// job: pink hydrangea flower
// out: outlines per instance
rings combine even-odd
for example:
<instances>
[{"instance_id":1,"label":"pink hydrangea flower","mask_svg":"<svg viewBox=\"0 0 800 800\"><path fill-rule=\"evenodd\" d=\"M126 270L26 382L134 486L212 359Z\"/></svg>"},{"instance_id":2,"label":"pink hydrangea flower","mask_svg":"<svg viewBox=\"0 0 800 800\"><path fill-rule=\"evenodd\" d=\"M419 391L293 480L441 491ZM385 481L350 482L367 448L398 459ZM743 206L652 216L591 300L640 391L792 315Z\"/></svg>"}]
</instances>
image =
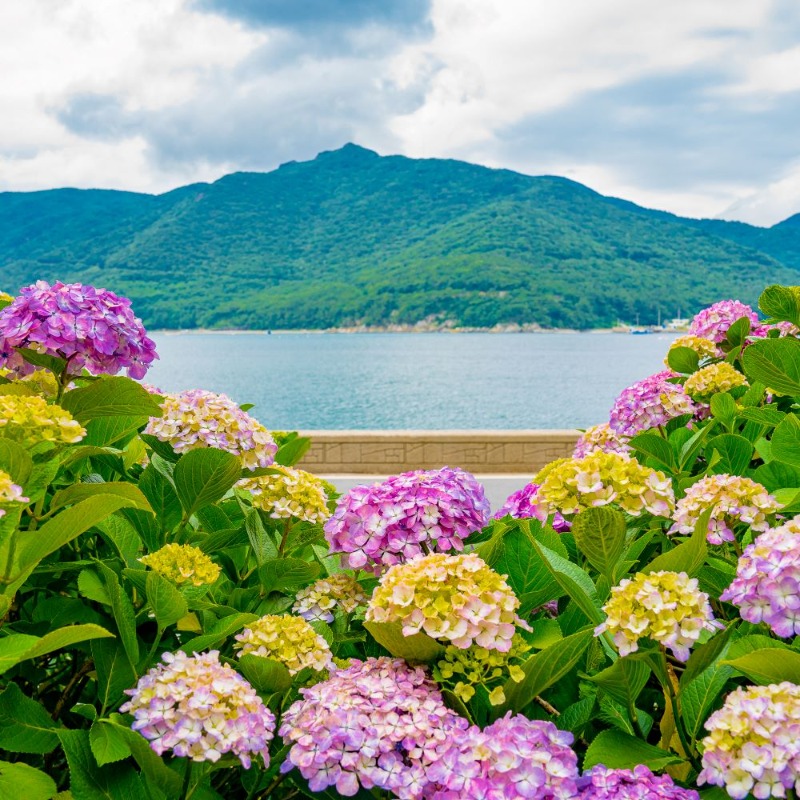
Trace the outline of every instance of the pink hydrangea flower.
<instances>
[{"instance_id":1,"label":"pink hydrangea flower","mask_svg":"<svg viewBox=\"0 0 800 800\"><path fill-rule=\"evenodd\" d=\"M377 574L383 567L404 562L427 551L440 552L463 549L463 539L487 525L490 509L483 488L469 472L446 467L439 470L406 472L370 486L356 486L339 499L335 512L323 527L332 552L343 552L343 561L350 569L369 569Z\"/></svg>"},{"instance_id":2,"label":"pink hydrangea flower","mask_svg":"<svg viewBox=\"0 0 800 800\"><path fill-rule=\"evenodd\" d=\"M735 300L722 300L699 312L691 321L688 334L708 339L716 343L722 342L726 339L727 333L732 324L743 317L749 318L752 327L759 325L759 319L757 314L750 306Z\"/></svg>"},{"instance_id":3,"label":"pink hydrangea flower","mask_svg":"<svg viewBox=\"0 0 800 800\"><path fill-rule=\"evenodd\" d=\"M51 286L43 280L23 289L13 302L0 311L0 366L5 366L21 374L32 373L33 367L24 362L15 348L27 348L68 360L68 374L79 374L84 368L93 374L115 374L125 368L129 377L141 379L157 356L154 342L147 336L140 320L133 315L129 301L107 290L77 283L71 284L55 283Z\"/></svg>"},{"instance_id":4,"label":"pink hydrangea flower","mask_svg":"<svg viewBox=\"0 0 800 800\"><path fill-rule=\"evenodd\" d=\"M284 713L279 733L291 748L281 769L284 773L297 767L313 793L332 787L341 795L354 796L360 788L369 790L374 787L389 791L402 800L421 799L427 782L426 770L449 746L454 735L468 726L467 722L445 706L440 693L423 669L410 667L403 660L386 658L370 659L362 662L356 660L347 669L335 671L328 680L300 690L302 697Z\"/></svg>"},{"instance_id":5,"label":"pink hydrangea flower","mask_svg":"<svg viewBox=\"0 0 800 800\"><path fill-rule=\"evenodd\" d=\"M670 370L664 370L640 381L625 389L616 400L610 413L609 427L620 436L630 437L648 429L664 425L673 418L685 415L694 415L698 409L680 384L671 383L670 379L678 376Z\"/></svg>"},{"instance_id":6,"label":"pink hydrangea flower","mask_svg":"<svg viewBox=\"0 0 800 800\"><path fill-rule=\"evenodd\" d=\"M501 519L506 516L518 519L534 518L544 524L547 520L548 515L542 507L536 504L536 498L541 484L529 483L519 490L509 495L504 504L493 516L494 519ZM558 511L554 513L553 528L558 532L570 531L572 525Z\"/></svg>"},{"instance_id":7,"label":"pink hydrangea flower","mask_svg":"<svg viewBox=\"0 0 800 800\"><path fill-rule=\"evenodd\" d=\"M646 766L640 765L632 769L610 769L602 765L597 765L585 773L579 782L581 791L578 797L582 800L701 800L697 791L676 786L669 775L657 776Z\"/></svg>"}]
</instances>

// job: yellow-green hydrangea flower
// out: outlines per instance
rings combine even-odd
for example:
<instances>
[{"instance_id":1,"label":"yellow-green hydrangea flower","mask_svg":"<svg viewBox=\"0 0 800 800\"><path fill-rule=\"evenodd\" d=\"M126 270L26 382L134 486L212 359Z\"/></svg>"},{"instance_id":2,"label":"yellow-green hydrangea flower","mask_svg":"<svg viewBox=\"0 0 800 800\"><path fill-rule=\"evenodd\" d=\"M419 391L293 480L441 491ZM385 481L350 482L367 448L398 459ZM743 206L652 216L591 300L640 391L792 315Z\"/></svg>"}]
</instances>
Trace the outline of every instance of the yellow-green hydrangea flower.
<instances>
[{"instance_id":1,"label":"yellow-green hydrangea flower","mask_svg":"<svg viewBox=\"0 0 800 800\"><path fill-rule=\"evenodd\" d=\"M520 603L503 576L494 571L475 553L454 555L435 553L390 567L382 577L372 596L366 614L367 622L401 623L403 636L410 636L422 631L432 638L446 641L464 650L474 644L491 650L510 652L517 625L528 627L516 614Z\"/></svg>"},{"instance_id":2,"label":"yellow-green hydrangea flower","mask_svg":"<svg viewBox=\"0 0 800 800\"><path fill-rule=\"evenodd\" d=\"M688 659L691 647L695 644L703 630L714 631L725 626L714 618L707 594L700 591L698 581L684 573L661 571L647 574L638 573L631 579L624 579L611 590L611 597L603 607L608 619L595 629L595 636L609 631L622 657L638 650L638 639L649 638L672 650L675 657L683 662Z\"/></svg>"},{"instance_id":3,"label":"yellow-green hydrangea flower","mask_svg":"<svg viewBox=\"0 0 800 800\"><path fill-rule=\"evenodd\" d=\"M485 686L491 705L500 705L506 701L502 686L509 678L520 683L524 678L524 672L520 666L530 648L519 634L513 637L511 649L507 652L492 650L476 645L463 649L448 644L443 658L438 661L434 669L434 676L437 681L448 687L466 703L475 695L475 686Z\"/></svg>"},{"instance_id":4,"label":"yellow-green hydrangea flower","mask_svg":"<svg viewBox=\"0 0 800 800\"><path fill-rule=\"evenodd\" d=\"M674 507L674 494L671 482L663 473L643 466L636 459L624 454L595 450L582 458L566 459L547 466L535 479L541 484L536 498L537 505L549 515L558 512L562 514L574 514L588 508L614 503L631 515L637 516L646 511L658 516L669 517Z\"/></svg>"},{"instance_id":5,"label":"yellow-green hydrangea flower","mask_svg":"<svg viewBox=\"0 0 800 800\"><path fill-rule=\"evenodd\" d=\"M744 375L727 362L720 362L704 367L691 375L684 384L684 391L694 399L703 402L708 402L714 394L725 392L739 386L747 386L748 383Z\"/></svg>"},{"instance_id":6,"label":"yellow-green hydrangea flower","mask_svg":"<svg viewBox=\"0 0 800 800\"><path fill-rule=\"evenodd\" d=\"M332 611L338 606L344 613L350 613L360 606L366 603L367 599L360 584L350 575L346 573L338 573L333 575L319 579L314 583L298 592L292 611L308 621L320 621L331 622L334 618Z\"/></svg>"},{"instance_id":7,"label":"yellow-green hydrangea flower","mask_svg":"<svg viewBox=\"0 0 800 800\"><path fill-rule=\"evenodd\" d=\"M15 502L24 503L28 503L28 498L23 496L21 487L13 482L10 475L0 469L0 504L6 504ZM0 506L0 517L4 516L7 512Z\"/></svg>"},{"instance_id":8,"label":"yellow-green hydrangea flower","mask_svg":"<svg viewBox=\"0 0 800 800\"><path fill-rule=\"evenodd\" d=\"M144 564L177 585L207 586L213 584L219 576L221 569L204 552L195 546L170 543L156 551L139 559Z\"/></svg>"},{"instance_id":9,"label":"yellow-green hydrangea flower","mask_svg":"<svg viewBox=\"0 0 800 800\"><path fill-rule=\"evenodd\" d=\"M0 290L0 303L9 303L13 301L14 297L6 292Z\"/></svg>"},{"instance_id":10,"label":"yellow-green hydrangea flower","mask_svg":"<svg viewBox=\"0 0 800 800\"><path fill-rule=\"evenodd\" d=\"M690 349L696 353L700 361L707 359L720 357L723 353L719 349L716 343L709 339L694 335L688 334L676 338L670 345L667 356L664 360L664 363L669 366L668 358L671 351L676 348L683 347Z\"/></svg>"},{"instance_id":11,"label":"yellow-green hydrangea flower","mask_svg":"<svg viewBox=\"0 0 800 800\"><path fill-rule=\"evenodd\" d=\"M27 446L33 446L43 442L49 442L55 444L73 444L82 440L86 433L85 429L64 409L56 405L49 404L40 396L0 395L0 437L8 438Z\"/></svg>"},{"instance_id":12,"label":"yellow-green hydrangea flower","mask_svg":"<svg viewBox=\"0 0 800 800\"><path fill-rule=\"evenodd\" d=\"M235 637L237 643L233 646L238 652L239 657L250 654L279 661L284 664L292 676L305 668L321 671L329 669L332 663L332 656L326 640L316 632L307 621L301 618L287 615L265 615L251 624Z\"/></svg>"},{"instance_id":13,"label":"yellow-green hydrangea flower","mask_svg":"<svg viewBox=\"0 0 800 800\"><path fill-rule=\"evenodd\" d=\"M327 505L327 495L322 481L310 473L291 467L276 467L276 474L261 476L240 481L238 486L251 494L253 506L262 509L274 518L295 518L314 523L324 522L330 515Z\"/></svg>"}]
</instances>

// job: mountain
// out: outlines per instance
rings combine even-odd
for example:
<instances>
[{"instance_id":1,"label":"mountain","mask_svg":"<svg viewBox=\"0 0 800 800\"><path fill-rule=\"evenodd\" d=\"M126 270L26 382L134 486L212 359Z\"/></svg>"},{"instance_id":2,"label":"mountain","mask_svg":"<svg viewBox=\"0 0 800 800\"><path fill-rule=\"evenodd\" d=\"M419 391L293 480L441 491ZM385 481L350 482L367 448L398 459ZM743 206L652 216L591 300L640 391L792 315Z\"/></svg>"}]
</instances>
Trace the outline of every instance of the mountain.
<instances>
[{"instance_id":1,"label":"mountain","mask_svg":"<svg viewBox=\"0 0 800 800\"><path fill-rule=\"evenodd\" d=\"M800 214L768 229L730 221L686 219L599 194L578 183L554 176L532 177L451 160L384 157L352 144L304 163L290 162L269 173L233 173L211 184L194 184L157 196L118 191L62 189L27 193L0 193L0 287L10 291L37 279L79 281L101 285L133 298L135 309L149 327L316 328L362 324L415 323L424 319L485 328L509 322L580 328L610 325L619 319L647 324L730 297L753 303L765 284L777 282L797 283L800 266Z\"/></svg>"}]
</instances>

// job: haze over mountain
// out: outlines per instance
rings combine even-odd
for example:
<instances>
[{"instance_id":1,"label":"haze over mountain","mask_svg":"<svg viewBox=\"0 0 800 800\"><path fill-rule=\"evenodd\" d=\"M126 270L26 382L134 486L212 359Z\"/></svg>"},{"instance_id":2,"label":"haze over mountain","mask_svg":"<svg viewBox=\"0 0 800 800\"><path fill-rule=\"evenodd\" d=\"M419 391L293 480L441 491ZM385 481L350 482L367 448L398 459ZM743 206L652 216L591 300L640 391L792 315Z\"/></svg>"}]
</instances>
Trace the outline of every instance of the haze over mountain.
<instances>
[{"instance_id":1,"label":"haze over mountain","mask_svg":"<svg viewBox=\"0 0 800 800\"><path fill-rule=\"evenodd\" d=\"M194 184L158 196L117 191L60 189L25 193L0 193L0 287L11 292L37 279L89 282L131 297L135 309L149 327L297 328L414 323L424 320L482 327L511 323L582 328L613 325L619 319L647 324L678 313L689 314L716 300L731 297L752 303L768 282L800 283L800 213L768 229L730 221L687 219L601 195L576 182L553 176L532 177L451 160L383 157L353 144L304 162L291 162L270 173L235 173L210 184Z\"/></svg>"}]
</instances>

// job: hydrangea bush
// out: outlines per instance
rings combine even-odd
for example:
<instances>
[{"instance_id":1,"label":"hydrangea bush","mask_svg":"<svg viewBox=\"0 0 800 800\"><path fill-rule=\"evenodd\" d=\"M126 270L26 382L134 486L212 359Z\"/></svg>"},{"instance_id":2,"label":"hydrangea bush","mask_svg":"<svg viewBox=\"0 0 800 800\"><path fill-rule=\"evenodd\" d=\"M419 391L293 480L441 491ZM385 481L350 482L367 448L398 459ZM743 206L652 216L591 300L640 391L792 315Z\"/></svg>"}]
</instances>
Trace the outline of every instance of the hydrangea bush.
<instances>
[{"instance_id":1,"label":"hydrangea bush","mask_svg":"<svg viewBox=\"0 0 800 800\"><path fill-rule=\"evenodd\" d=\"M0 300L0 791L33 800L229 800L357 797L410 800L634 800L709 800L800 797L800 300L798 287L768 287L755 309L728 299L700 312L664 356L668 367L622 391L607 416L582 435L572 456L549 464L492 513L480 483L456 466L398 475L339 497L334 488L296 466L310 443L295 433L272 432L232 398L193 388L172 396L141 382L157 353L126 299L86 285L41 282Z\"/></svg>"}]
</instances>

